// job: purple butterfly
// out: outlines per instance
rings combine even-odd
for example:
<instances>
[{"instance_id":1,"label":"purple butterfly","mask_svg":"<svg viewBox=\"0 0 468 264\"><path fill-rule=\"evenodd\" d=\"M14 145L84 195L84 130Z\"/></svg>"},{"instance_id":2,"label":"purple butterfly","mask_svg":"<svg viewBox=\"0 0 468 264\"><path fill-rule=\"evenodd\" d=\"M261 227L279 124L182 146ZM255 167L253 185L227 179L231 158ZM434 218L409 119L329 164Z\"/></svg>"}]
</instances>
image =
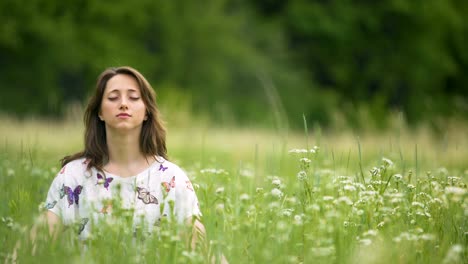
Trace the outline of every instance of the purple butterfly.
<instances>
[{"instance_id":1,"label":"purple butterfly","mask_svg":"<svg viewBox=\"0 0 468 264\"><path fill-rule=\"evenodd\" d=\"M64 186L65 192L66 193L69 205L69 206L73 204L75 202L77 206L79 203L79 195L80 195L83 188L81 185L78 185L73 191L69 186Z\"/></svg>"},{"instance_id":2,"label":"purple butterfly","mask_svg":"<svg viewBox=\"0 0 468 264\"><path fill-rule=\"evenodd\" d=\"M160 172L162 169L163 172L168 169L168 167L164 167L161 163L159 169Z\"/></svg>"},{"instance_id":3,"label":"purple butterfly","mask_svg":"<svg viewBox=\"0 0 468 264\"><path fill-rule=\"evenodd\" d=\"M103 184L106 189L108 190L108 188L110 184L113 180L113 178L111 177L107 178L99 173L97 173L97 177L98 179L96 185L101 184Z\"/></svg>"}]
</instances>

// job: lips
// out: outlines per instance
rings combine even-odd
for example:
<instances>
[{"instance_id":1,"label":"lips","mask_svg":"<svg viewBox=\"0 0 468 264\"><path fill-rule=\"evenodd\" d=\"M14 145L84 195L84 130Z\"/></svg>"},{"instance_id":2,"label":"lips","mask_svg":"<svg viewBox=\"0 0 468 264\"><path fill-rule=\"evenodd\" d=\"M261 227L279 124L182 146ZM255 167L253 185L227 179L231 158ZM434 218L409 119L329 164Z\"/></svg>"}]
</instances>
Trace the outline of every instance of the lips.
<instances>
[{"instance_id":1,"label":"lips","mask_svg":"<svg viewBox=\"0 0 468 264\"><path fill-rule=\"evenodd\" d=\"M121 113L116 116L118 117L131 117L131 115L127 113Z\"/></svg>"}]
</instances>

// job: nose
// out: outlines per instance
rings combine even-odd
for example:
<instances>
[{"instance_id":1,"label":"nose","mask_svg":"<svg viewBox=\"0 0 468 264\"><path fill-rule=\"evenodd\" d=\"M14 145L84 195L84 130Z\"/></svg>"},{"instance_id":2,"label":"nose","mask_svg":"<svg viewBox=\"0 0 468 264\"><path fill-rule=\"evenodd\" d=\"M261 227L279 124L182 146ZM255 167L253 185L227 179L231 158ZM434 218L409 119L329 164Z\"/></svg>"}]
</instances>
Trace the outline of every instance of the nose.
<instances>
[{"instance_id":1,"label":"nose","mask_svg":"<svg viewBox=\"0 0 468 264\"><path fill-rule=\"evenodd\" d=\"M119 108L121 110L128 110L128 108L126 100L122 100Z\"/></svg>"}]
</instances>

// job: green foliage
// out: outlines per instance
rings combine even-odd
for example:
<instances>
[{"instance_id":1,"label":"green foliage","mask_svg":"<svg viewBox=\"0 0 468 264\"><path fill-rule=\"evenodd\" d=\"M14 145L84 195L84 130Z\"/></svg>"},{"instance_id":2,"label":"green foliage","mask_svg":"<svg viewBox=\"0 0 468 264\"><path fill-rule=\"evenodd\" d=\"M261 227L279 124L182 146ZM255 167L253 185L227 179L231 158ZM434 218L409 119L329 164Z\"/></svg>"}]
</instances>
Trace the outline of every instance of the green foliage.
<instances>
[{"instance_id":1,"label":"green foliage","mask_svg":"<svg viewBox=\"0 0 468 264\"><path fill-rule=\"evenodd\" d=\"M46 1L21 1L4 0L0 4L0 110L18 115L44 115L61 116L70 102L84 102L98 74L108 66L129 65L139 69L162 94L187 94L193 111L217 121L249 124L280 125L301 128L303 113L311 124L331 125L335 120L335 113L340 112L353 127L361 127L371 122L382 129L387 125L386 114L390 111L402 111L410 122L456 115L467 116L466 70L468 66L468 53L465 48L468 34L467 18L468 6L464 1L413 1L389 0L375 2L363 1L294 1L259 0L255 1L227 0L194 2L181 0L169 1ZM368 119L360 121L362 112L369 112Z\"/></svg>"},{"instance_id":2,"label":"green foliage","mask_svg":"<svg viewBox=\"0 0 468 264\"><path fill-rule=\"evenodd\" d=\"M88 241L78 241L75 227L70 227L55 240L49 238L46 228L42 227L37 232L35 250L30 242L29 229L43 209L39 207L57 170L50 160L50 156L36 150L22 151L3 148L0 154L0 184L5 187L1 193L0 219L1 259L10 262L17 240L22 244L17 250L17 261L22 262L84 262L99 263L104 262L143 263L147 262L178 263L209 263L212 256L224 254L231 263L331 263L397 263L466 263L467 257L466 239L467 177L466 167L436 168L427 160L417 165L410 159L395 162L377 155L365 160L356 157L346 162L325 147L261 152L264 162L246 156L238 160L229 155L206 149L188 153L183 149L175 150L194 184L203 214L202 220L207 230L207 246L191 250L186 244L188 231L170 222L163 221L149 234L132 232L127 210L119 210L116 203L109 223L101 221ZM411 175L417 166L427 174ZM384 155L395 156L394 152L385 150ZM364 167L364 175L360 176L360 166Z\"/></svg>"}]
</instances>

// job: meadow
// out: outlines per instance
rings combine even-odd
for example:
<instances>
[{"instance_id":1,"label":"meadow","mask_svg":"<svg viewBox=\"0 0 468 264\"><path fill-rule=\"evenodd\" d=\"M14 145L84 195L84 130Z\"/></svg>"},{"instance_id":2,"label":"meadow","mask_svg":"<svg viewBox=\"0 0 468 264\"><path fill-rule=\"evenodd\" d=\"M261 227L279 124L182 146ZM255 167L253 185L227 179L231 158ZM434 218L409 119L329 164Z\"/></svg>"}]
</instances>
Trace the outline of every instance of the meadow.
<instances>
[{"instance_id":1,"label":"meadow","mask_svg":"<svg viewBox=\"0 0 468 264\"><path fill-rule=\"evenodd\" d=\"M0 205L0 257L4 263L13 262L12 253L18 242L22 245L17 249L17 263L208 263L223 253L230 263L468 263L467 247L468 243L468 130L465 124L448 124L440 135L424 127L412 131L401 124L385 131L353 132L349 130L323 130L319 128L306 128L302 131L282 131L248 128L222 128L207 124L174 126L169 123L168 142L169 157L186 171L193 183L199 199L207 234L205 246L200 246L193 250L187 245L187 232L170 222L164 222L150 234L132 235L127 217L116 212L121 221L118 227L104 224L93 238L85 242L78 241L74 228L69 228L55 240L50 238L45 229L38 229L35 245L30 244L30 229L44 210L42 202L53 179L60 169L58 160L66 155L81 149L83 127L77 122L59 122L43 120L18 120L2 117L0 129L0 199L4 201Z\"/></svg>"}]
</instances>

